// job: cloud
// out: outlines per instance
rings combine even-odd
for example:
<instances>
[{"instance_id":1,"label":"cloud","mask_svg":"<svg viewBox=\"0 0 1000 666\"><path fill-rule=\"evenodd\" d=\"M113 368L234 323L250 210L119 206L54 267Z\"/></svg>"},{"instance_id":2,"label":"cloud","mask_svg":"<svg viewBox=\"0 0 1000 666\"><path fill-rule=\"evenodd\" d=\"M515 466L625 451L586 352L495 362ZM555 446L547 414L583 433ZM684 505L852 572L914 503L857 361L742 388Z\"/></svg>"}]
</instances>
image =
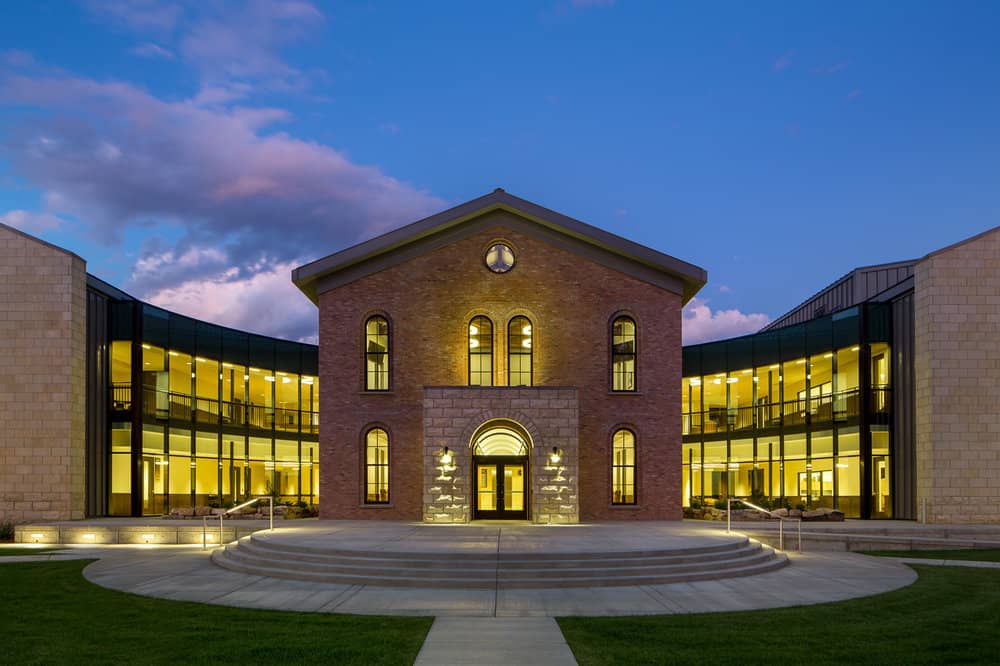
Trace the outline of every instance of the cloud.
<instances>
[{"instance_id":1,"label":"cloud","mask_svg":"<svg viewBox=\"0 0 1000 666\"><path fill-rule=\"evenodd\" d=\"M772 65L773 71L781 71L786 69L792 65L792 57L794 54L794 50L790 50L785 53L774 60Z\"/></svg>"},{"instance_id":2,"label":"cloud","mask_svg":"<svg viewBox=\"0 0 1000 666\"><path fill-rule=\"evenodd\" d=\"M150 42L146 42L135 47L130 52L143 57L167 60L175 60L175 53L154 43Z\"/></svg>"},{"instance_id":3,"label":"cloud","mask_svg":"<svg viewBox=\"0 0 1000 666\"><path fill-rule=\"evenodd\" d=\"M845 69L850 63L849 61L841 61L830 65L816 67L810 70L811 73L815 75L833 75Z\"/></svg>"},{"instance_id":4,"label":"cloud","mask_svg":"<svg viewBox=\"0 0 1000 666\"><path fill-rule=\"evenodd\" d=\"M28 233L37 234L57 229L62 226L63 222L59 217L47 212L35 212L19 209L14 209L0 215L0 222Z\"/></svg>"},{"instance_id":5,"label":"cloud","mask_svg":"<svg viewBox=\"0 0 1000 666\"><path fill-rule=\"evenodd\" d=\"M297 41L324 22L324 16L312 3L295 1L275 2L264 0L254 0L234 11L225 11L202 16L180 42L179 49L185 60L200 68L205 84L216 84L221 81L251 81L268 89L283 90L302 90L306 85L306 75L280 58L277 53L283 46Z\"/></svg>"},{"instance_id":6,"label":"cloud","mask_svg":"<svg viewBox=\"0 0 1000 666\"><path fill-rule=\"evenodd\" d=\"M160 0L86 0L83 5L94 14L121 29L140 32L155 32L163 34L173 31L180 21L184 11L182 6L175 2L164 2Z\"/></svg>"},{"instance_id":7,"label":"cloud","mask_svg":"<svg viewBox=\"0 0 1000 666\"><path fill-rule=\"evenodd\" d=\"M183 280L170 286L166 286L146 294L147 300L161 307L200 319L224 324L237 329L317 344L317 309L291 282L290 274L297 262L275 263L252 275L241 277L224 270L215 275L197 279Z\"/></svg>"},{"instance_id":8,"label":"cloud","mask_svg":"<svg viewBox=\"0 0 1000 666\"><path fill-rule=\"evenodd\" d=\"M93 238L111 245L120 243L130 228L146 234L161 224L179 230L170 242L155 238L143 248L131 280L123 287L140 297L163 293L179 280L191 285L208 280L220 291L230 282L237 289L273 266L304 262L443 208L444 202L371 166L356 164L332 147L272 129L290 116L284 109L201 105L197 100L166 101L126 83L54 75L30 77L0 72L0 104L24 105L36 110L7 135L0 154L10 163L14 174L43 190L49 217L32 216L25 211L7 213L14 225L34 228L55 223L55 215L71 216L84 222ZM239 326L229 307L210 320ZM251 310L285 307L261 297ZM220 283L220 271L226 266L237 268ZM199 293L192 287L188 301Z\"/></svg>"},{"instance_id":9,"label":"cloud","mask_svg":"<svg viewBox=\"0 0 1000 666\"><path fill-rule=\"evenodd\" d=\"M847 101L853 101L860 97L863 92L859 89L854 89L848 93L846 97Z\"/></svg>"},{"instance_id":10,"label":"cloud","mask_svg":"<svg viewBox=\"0 0 1000 666\"><path fill-rule=\"evenodd\" d=\"M720 293L727 294L731 292L731 288L729 286L725 285L721 285L717 288Z\"/></svg>"},{"instance_id":11,"label":"cloud","mask_svg":"<svg viewBox=\"0 0 1000 666\"><path fill-rule=\"evenodd\" d=\"M693 298L685 307L682 314L682 344L693 344L743 335L755 332L771 321L769 317L763 313L746 314L736 309L713 311L708 305L708 300Z\"/></svg>"},{"instance_id":12,"label":"cloud","mask_svg":"<svg viewBox=\"0 0 1000 666\"><path fill-rule=\"evenodd\" d=\"M304 90L308 85L309 76L280 57L281 48L300 40L325 22L325 16L313 3L302 0L222 0L184 4L154 0L89 0L84 4L97 18L137 37L156 36L156 43L145 41L134 47L133 52L144 57L179 58L199 71L202 87L230 88L238 84L247 84L273 91Z\"/></svg>"},{"instance_id":13,"label":"cloud","mask_svg":"<svg viewBox=\"0 0 1000 666\"><path fill-rule=\"evenodd\" d=\"M616 0L571 0L570 3L573 8L578 9L586 9L598 7L610 7L616 5Z\"/></svg>"},{"instance_id":14,"label":"cloud","mask_svg":"<svg viewBox=\"0 0 1000 666\"><path fill-rule=\"evenodd\" d=\"M380 123L378 127L381 132L389 134L396 135L400 133L401 129L399 125L395 123L391 122L384 122Z\"/></svg>"}]
</instances>

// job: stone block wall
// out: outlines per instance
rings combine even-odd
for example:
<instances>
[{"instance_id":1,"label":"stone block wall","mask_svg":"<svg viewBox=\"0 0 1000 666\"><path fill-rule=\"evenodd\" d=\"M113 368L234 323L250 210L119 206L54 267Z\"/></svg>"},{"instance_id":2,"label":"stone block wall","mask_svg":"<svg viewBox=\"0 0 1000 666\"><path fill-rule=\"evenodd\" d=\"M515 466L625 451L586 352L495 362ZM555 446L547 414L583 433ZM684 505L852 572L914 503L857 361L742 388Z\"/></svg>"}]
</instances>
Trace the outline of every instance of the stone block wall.
<instances>
[{"instance_id":1,"label":"stone block wall","mask_svg":"<svg viewBox=\"0 0 1000 666\"><path fill-rule=\"evenodd\" d=\"M1000 522L1000 333L1000 227L966 241L931 254L918 263L915 270L915 336L917 507L926 498L929 522Z\"/></svg>"},{"instance_id":2,"label":"stone block wall","mask_svg":"<svg viewBox=\"0 0 1000 666\"><path fill-rule=\"evenodd\" d=\"M85 435L86 263L75 255L5 225L0 225L0 430L0 519L18 522L83 518L85 505Z\"/></svg>"},{"instance_id":3,"label":"stone block wall","mask_svg":"<svg viewBox=\"0 0 1000 666\"><path fill-rule=\"evenodd\" d=\"M526 430L531 440L527 473L530 480L528 497L529 519L537 523L579 523L579 480L578 404L576 388L548 387L496 387L486 388L464 387L429 387L424 389L423 436L423 518L425 522L444 523L465 523L472 519L472 440L477 430L488 422L502 420L513 421ZM453 456L452 464L444 465L441 460L444 447L448 447ZM549 459L553 447L560 448L561 458L558 464L552 464Z\"/></svg>"}]
</instances>

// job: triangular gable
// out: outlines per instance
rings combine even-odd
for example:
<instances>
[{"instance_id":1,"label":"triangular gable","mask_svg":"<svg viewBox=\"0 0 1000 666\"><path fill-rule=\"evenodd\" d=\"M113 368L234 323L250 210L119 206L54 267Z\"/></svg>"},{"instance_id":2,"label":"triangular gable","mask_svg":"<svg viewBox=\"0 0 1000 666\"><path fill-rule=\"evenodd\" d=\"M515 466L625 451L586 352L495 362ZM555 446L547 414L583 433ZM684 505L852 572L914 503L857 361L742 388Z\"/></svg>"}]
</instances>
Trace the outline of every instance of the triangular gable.
<instances>
[{"instance_id":1,"label":"triangular gable","mask_svg":"<svg viewBox=\"0 0 1000 666\"><path fill-rule=\"evenodd\" d=\"M478 232L481 227L495 222L489 214L496 211L509 213L503 223L525 234L538 237L620 271L679 294L685 303L707 282L707 274L704 269L512 195L499 188L493 192L299 267L292 271L292 281L316 304L319 294Z\"/></svg>"}]
</instances>

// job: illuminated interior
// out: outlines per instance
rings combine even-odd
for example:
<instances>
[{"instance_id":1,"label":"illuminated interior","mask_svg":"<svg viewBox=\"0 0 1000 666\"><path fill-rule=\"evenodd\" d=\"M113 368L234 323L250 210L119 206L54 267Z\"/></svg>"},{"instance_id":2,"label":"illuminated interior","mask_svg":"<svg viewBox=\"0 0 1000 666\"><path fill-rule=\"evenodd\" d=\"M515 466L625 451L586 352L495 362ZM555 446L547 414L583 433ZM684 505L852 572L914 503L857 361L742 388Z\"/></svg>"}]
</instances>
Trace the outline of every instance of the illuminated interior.
<instances>
[{"instance_id":1,"label":"illuminated interior","mask_svg":"<svg viewBox=\"0 0 1000 666\"><path fill-rule=\"evenodd\" d=\"M178 508L198 506L231 506L250 497L272 495L276 500L314 505L319 502L319 373L301 373L304 346L238 332L165 312L144 304L124 302L112 318L119 337L132 333L133 306L142 314L144 337L109 341L109 442L108 515L157 515Z\"/></svg>"},{"instance_id":2,"label":"illuminated interior","mask_svg":"<svg viewBox=\"0 0 1000 666\"><path fill-rule=\"evenodd\" d=\"M739 498L773 507L831 508L842 511L848 517L892 517L890 435L891 406L890 345L884 340L866 340L868 330L862 330L858 307L800 325L731 340L686 347L682 385L682 424L683 504L689 506Z\"/></svg>"}]
</instances>

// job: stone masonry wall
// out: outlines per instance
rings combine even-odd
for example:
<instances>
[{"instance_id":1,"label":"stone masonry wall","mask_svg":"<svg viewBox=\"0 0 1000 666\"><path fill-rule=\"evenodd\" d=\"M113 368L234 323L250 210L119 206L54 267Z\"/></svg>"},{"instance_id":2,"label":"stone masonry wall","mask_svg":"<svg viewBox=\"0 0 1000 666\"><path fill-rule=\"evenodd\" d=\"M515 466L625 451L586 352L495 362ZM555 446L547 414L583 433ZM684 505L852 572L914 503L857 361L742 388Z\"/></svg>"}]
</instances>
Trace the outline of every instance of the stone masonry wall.
<instances>
[{"instance_id":1,"label":"stone masonry wall","mask_svg":"<svg viewBox=\"0 0 1000 666\"><path fill-rule=\"evenodd\" d=\"M1000 227L930 255L917 264L915 272L915 332L917 504L926 499L929 522L1000 522L1000 333Z\"/></svg>"},{"instance_id":2,"label":"stone masonry wall","mask_svg":"<svg viewBox=\"0 0 1000 666\"><path fill-rule=\"evenodd\" d=\"M80 257L0 224L0 429L0 520L29 521L84 518L85 501L85 404L86 264Z\"/></svg>"},{"instance_id":3,"label":"stone masonry wall","mask_svg":"<svg viewBox=\"0 0 1000 666\"><path fill-rule=\"evenodd\" d=\"M500 419L513 420L526 429L531 439L527 474L531 480L528 499L529 519L537 523L575 523L579 521L578 444L578 420L577 393L574 388L513 388L429 387L424 390L424 469L423 518L425 522L446 523L464 523L472 519L472 441L474 433L485 423ZM554 446L562 450L559 464L550 464L549 456ZM453 462L446 466L440 461L445 446L453 453Z\"/></svg>"}]
</instances>

